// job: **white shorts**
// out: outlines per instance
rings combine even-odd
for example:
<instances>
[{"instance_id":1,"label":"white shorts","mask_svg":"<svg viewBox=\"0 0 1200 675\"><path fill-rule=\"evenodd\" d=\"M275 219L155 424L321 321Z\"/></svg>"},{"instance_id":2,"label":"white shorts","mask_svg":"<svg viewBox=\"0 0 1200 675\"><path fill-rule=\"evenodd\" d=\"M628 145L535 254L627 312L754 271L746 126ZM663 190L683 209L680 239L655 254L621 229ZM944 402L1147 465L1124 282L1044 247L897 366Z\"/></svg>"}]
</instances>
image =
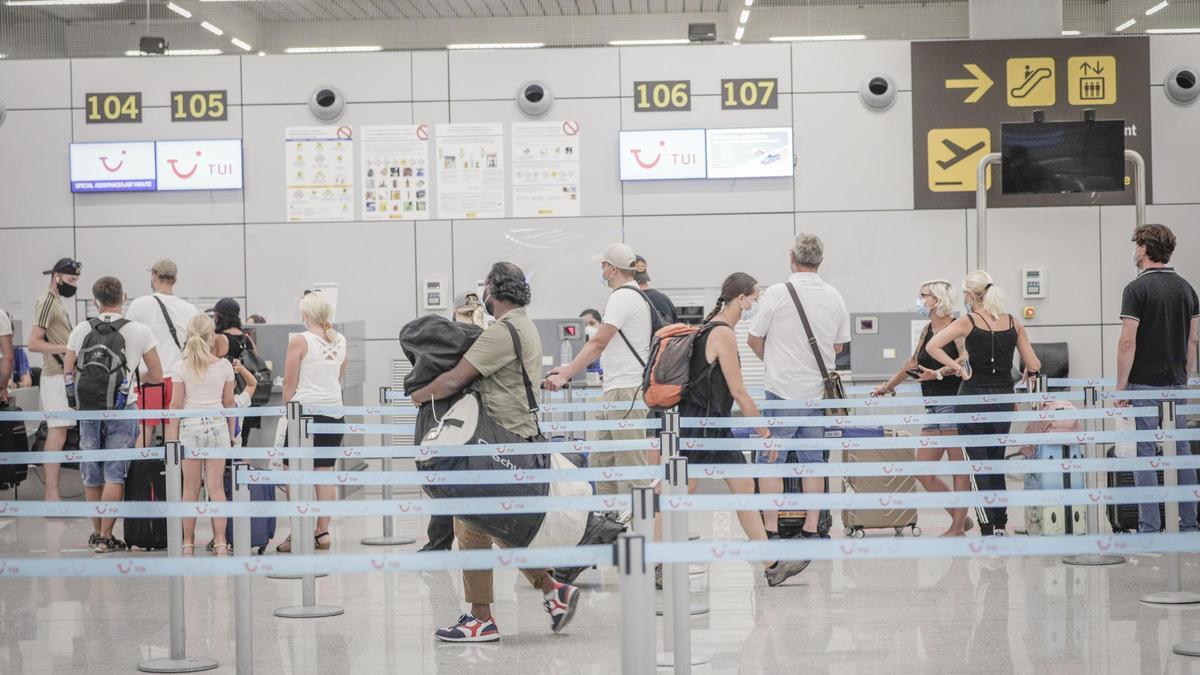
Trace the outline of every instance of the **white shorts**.
<instances>
[{"instance_id":1,"label":"white shorts","mask_svg":"<svg viewBox=\"0 0 1200 675\"><path fill-rule=\"evenodd\" d=\"M65 380L63 375L47 375L43 374L40 379L39 390L39 395L41 410L47 412L63 412L72 410L69 406L65 386ZM75 420L47 420L47 428L70 428L76 425Z\"/></svg>"}]
</instances>

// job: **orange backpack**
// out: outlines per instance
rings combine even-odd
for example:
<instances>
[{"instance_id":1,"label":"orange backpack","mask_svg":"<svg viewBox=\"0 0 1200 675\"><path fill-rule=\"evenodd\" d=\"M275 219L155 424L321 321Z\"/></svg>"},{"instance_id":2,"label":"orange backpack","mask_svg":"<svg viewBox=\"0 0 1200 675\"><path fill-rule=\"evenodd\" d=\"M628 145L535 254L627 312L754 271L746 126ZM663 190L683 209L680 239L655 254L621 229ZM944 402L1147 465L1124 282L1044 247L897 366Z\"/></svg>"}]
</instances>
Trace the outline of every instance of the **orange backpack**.
<instances>
[{"instance_id":1,"label":"orange backpack","mask_svg":"<svg viewBox=\"0 0 1200 675\"><path fill-rule=\"evenodd\" d=\"M651 410L666 411L675 408L680 402L691 386L707 378L718 363L711 364L697 377L693 377L691 370L693 351L697 338L721 323L710 323L703 326L697 326L678 323L663 327L652 338L650 356L644 373L643 386L643 400Z\"/></svg>"}]
</instances>

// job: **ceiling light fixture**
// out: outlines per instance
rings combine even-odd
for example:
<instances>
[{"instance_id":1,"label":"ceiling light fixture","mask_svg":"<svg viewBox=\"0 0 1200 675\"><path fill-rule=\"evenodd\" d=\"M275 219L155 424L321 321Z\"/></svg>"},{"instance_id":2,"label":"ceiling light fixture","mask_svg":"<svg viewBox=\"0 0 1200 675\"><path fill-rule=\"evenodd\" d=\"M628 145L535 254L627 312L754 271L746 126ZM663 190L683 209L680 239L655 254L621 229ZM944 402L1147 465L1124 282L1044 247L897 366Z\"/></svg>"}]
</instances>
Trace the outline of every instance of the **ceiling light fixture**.
<instances>
[{"instance_id":1,"label":"ceiling light fixture","mask_svg":"<svg viewBox=\"0 0 1200 675\"><path fill-rule=\"evenodd\" d=\"M252 51L252 46L236 37L231 38L231 43L245 51Z\"/></svg>"},{"instance_id":2,"label":"ceiling light fixture","mask_svg":"<svg viewBox=\"0 0 1200 675\"><path fill-rule=\"evenodd\" d=\"M260 51L256 54L259 56L266 56L266 52L264 51Z\"/></svg>"},{"instance_id":3,"label":"ceiling light fixture","mask_svg":"<svg viewBox=\"0 0 1200 675\"><path fill-rule=\"evenodd\" d=\"M167 8L173 12L185 18L191 18L193 13L177 5L173 2L168 2Z\"/></svg>"},{"instance_id":4,"label":"ceiling light fixture","mask_svg":"<svg viewBox=\"0 0 1200 675\"><path fill-rule=\"evenodd\" d=\"M327 53L375 52L382 51L384 47L376 45L371 45L367 46L348 46L326 47L291 47L284 50L286 54L304 54Z\"/></svg>"},{"instance_id":5,"label":"ceiling light fixture","mask_svg":"<svg viewBox=\"0 0 1200 675\"><path fill-rule=\"evenodd\" d=\"M166 50L165 56L202 56L219 55L224 52L220 49L186 49ZM134 57L151 55L137 50L130 50L125 52L125 56L129 56Z\"/></svg>"},{"instance_id":6,"label":"ceiling light fixture","mask_svg":"<svg viewBox=\"0 0 1200 675\"><path fill-rule=\"evenodd\" d=\"M754 4L754 0L745 0L745 5L746 7L750 7Z\"/></svg>"},{"instance_id":7,"label":"ceiling light fixture","mask_svg":"<svg viewBox=\"0 0 1200 675\"><path fill-rule=\"evenodd\" d=\"M1163 1L1146 10L1145 13L1146 16L1150 16L1162 10L1169 6L1169 2L1167 0L1163 0Z\"/></svg>"},{"instance_id":8,"label":"ceiling light fixture","mask_svg":"<svg viewBox=\"0 0 1200 675\"><path fill-rule=\"evenodd\" d=\"M743 24L747 23L750 16L750 11L747 9L741 12L739 19L739 24Z\"/></svg>"},{"instance_id":9,"label":"ceiling light fixture","mask_svg":"<svg viewBox=\"0 0 1200 675\"><path fill-rule=\"evenodd\" d=\"M5 4L8 6L52 6L83 5L118 4L123 0L6 0Z\"/></svg>"},{"instance_id":10,"label":"ceiling light fixture","mask_svg":"<svg viewBox=\"0 0 1200 675\"><path fill-rule=\"evenodd\" d=\"M478 50L501 49L533 49L545 47L545 43L539 42L529 42L527 43L460 43L447 45L447 49L454 50Z\"/></svg>"},{"instance_id":11,"label":"ceiling light fixture","mask_svg":"<svg viewBox=\"0 0 1200 675\"><path fill-rule=\"evenodd\" d=\"M866 35L857 34L852 35L833 35L811 36L780 36L770 37L768 41L775 42L799 42L822 41L840 41L863 40L867 39Z\"/></svg>"},{"instance_id":12,"label":"ceiling light fixture","mask_svg":"<svg viewBox=\"0 0 1200 675\"><path fill-rule=\"evenodd\" d=\"M1144 32L1151 34L1200 34L1200 28L1194 27L1188 28L1174 28L1152 29L1148 29Z\"/></svg>"},{"instance_id":13,"label":"ceiling light fixture","mask_svg":"<svg viewBox=\"0 0 1200 675\"><path fill-rule=\"evenodd\" d=\"M202 21L200 26L212 33L219 36L223 35L224 31L220 28L213 24L207 21Z\"/></svg>"},{"instance_id":14,"label":"ceiling light fixture","mask_svg":"<svg viewBox=\"0 0 1200 675\"><path fill-rule=\"evenodd\" d=\"M630 40L613 40L608 43L611 46L633 46L656 45L667 45L688 44L691 42L687 39L634 39Z\"/></svg>"},{"instance_id":15,"label":"ceiling light fixture","mask_svg":"<svg viewBox=\"0 0 1200 675\"><path fill-rule=\"evenodd\" d=\"M1061 33L1062 36L1078 36L1082 34L1082 32L1077 30L1063 30Z\"/></svg>"},{"instance_id":16,"label":"ceiling light fixture","mask_svg":"<svg viewBox=\"0 0 1200 675\"><path fill-rule=\"evenodd\" d=\"M741 25L736 29L735 34L735 41L739 41L743 38L745 30L745 26Z\"/></svg>"},{"instance_id":17,"label":"ceiling light fixture","mask_svg":"<svg viewBox=\"0 0 1200 675\"><path fill-rule=\"evenodd\" d=\"M1136 24L1136 20L1132 18L1116 27L1113 32L1120 32L1125 30L1131 27Z\"/></svg>"}]
</instances>

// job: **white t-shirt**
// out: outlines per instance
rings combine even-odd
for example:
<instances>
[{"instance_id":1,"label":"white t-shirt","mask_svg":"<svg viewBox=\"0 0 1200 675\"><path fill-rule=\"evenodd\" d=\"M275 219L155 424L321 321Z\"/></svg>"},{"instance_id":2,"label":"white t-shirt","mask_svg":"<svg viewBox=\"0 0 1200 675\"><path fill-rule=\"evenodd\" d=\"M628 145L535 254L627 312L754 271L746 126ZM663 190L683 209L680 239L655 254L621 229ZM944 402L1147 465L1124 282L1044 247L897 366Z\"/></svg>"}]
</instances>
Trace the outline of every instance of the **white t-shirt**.
<instances>
[{"instance_id":1,"label":"white t-shirt","mask_svg":"<svg viewBox=\"0 0 1200 675\"><path fill-rule=\"evenodd\" d=\"M760 311L751 323L750 335L765 338L764 363L764 381L767 391L789 400L816 400L824 398L824 388L820 372L795 305L785 284L776 284L767 289L760 298ZM788 280L796 287L827 369L833 372L836 356L833 345L850 342L850 317L841 294L814 273L794 273Z\"/></svg>"},{"instance_id":2,"label":"white t-shirt","mask_svg":"<svg viewBox=\"0 0 1200 675\"><path fill-rule=\"evenodd\" d=\"M649 304L637 290L637 285L632 281L611 293L604 310L602 323L611 325L620 330L635 348L643 363L649 359L652 324ZM603 391L627 388L636 388L642 386L644 368L621 335L614 335L601 355L601 365L604 376ZM630 287L636 290L623 290Z\"/></svg>"},{"instance_id":3,"label":"white t-shirt","mask_svg":"<svg viewBox=\"0 0 1200 675\"><path fill-rule=\"evenodd\" d=\"M209 410L223 408L223 395L225 383L234 381L234 373L231 363L226 359L219 359L215 362L210 362L202 378L196 376L183 360L179 361L172 377L174 383L183 383L185 387L184 409L204 409Z\"/></svg>"},{"instance_id":4,"label":"white t-shirt","mask_svg":"<svg viewBox=\"0 0 1200 675\"><path fill-rule=\"evenodd\" d=\"M149 327L155 337L164 374L169 377L181 359L181 351L172 337L165 318L156 298L160 299L166 307L176 331L180 346L186 343L187 335L187 325L194 316L199 313L196 307L176 296L159 293L135 298L130 304L126 316Z\"/></svg>"},{"instance_id":5,"label":"white t-shirt","mask_svg":"<svg viewBox=\"0 0 1200 675\"><path fill-rule=\"evenodd\" d=\"M131 319L119 331L125 342L125 354L126 366L130 374L143 365L143 355L156 348L155 338L148 327ZM77 359L86 338L92 331L90 321L84 321L77 325L69 335L67 343L68 350L75 353ZM137 387L131 385L126 404L132 406L137 400ZM111 322L123 317L119 314L105 313L98 316L101 321Z\"/></svg>"},{"instance_id":6,"label":"white t-shirt","mask_svg":"<svg viewBox=\"0 0 1200 675\"><path fill-rule=\"evenodd\" d=\"M0 308L0 337L11 335L13 334L13 328L11 319L7 312Z\"/></svg>"}]
</instances>

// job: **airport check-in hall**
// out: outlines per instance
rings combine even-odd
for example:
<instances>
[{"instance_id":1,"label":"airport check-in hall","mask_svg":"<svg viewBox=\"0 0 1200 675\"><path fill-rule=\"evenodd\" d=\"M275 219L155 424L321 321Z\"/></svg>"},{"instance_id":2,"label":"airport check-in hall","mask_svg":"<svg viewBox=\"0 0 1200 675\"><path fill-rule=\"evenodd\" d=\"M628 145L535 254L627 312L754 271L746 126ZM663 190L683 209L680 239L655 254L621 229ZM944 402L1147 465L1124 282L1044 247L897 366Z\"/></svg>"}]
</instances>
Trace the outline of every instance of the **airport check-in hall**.
<instances>
[{"instance_id":1,"label":"airport check-in hall","mask_svg":"<svg viewBox=\"0 0 1200 675\"><path fill-rule=\"evenodd\" d=\"M1183 673L1200 671L1200 457L1200 257L1200 0L0 0L0 673L936 673Z\"/></svg>"}]
</instances>

